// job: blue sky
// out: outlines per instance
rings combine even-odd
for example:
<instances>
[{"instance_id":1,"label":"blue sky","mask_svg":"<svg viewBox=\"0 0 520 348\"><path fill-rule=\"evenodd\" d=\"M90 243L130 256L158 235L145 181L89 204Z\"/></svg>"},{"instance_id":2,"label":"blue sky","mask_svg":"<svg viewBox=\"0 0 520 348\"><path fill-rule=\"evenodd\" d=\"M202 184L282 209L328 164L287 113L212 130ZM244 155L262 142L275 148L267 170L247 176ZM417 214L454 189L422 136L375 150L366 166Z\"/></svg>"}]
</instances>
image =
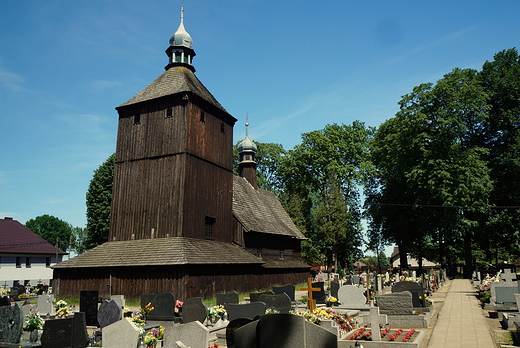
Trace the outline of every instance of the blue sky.
<instances>
[{"instance_id":1,"label":"blue sky","mask_svg":"<svg viewBox=\"0 0 520 348\"><path fill-rule=\"evenodd\" d=\"M194 40L196 75L228 112L238 119L234 134L235 142L244 137L245 114L249 114L249 135L254 141L279 143L289 150L300 142L302 133L320 129L331 123L349 124L358 119L370 126L378 126L397 112L400 98L422 82L434 82L456 67L478 69L497 52L518 46L520 1L328 1L320 2L299 0L269 1L237 0L101 1L15 0L3 2L0 19L0 217L8 216L23 222L43 214L53 215L76 226L84 227L86 223L85 195L94 170L114 151L117 132L117 114L115 108L143 89L164 71L168 41L179 25L179 7L185 5L185 27Z\"/></svg>"}]
</instances>

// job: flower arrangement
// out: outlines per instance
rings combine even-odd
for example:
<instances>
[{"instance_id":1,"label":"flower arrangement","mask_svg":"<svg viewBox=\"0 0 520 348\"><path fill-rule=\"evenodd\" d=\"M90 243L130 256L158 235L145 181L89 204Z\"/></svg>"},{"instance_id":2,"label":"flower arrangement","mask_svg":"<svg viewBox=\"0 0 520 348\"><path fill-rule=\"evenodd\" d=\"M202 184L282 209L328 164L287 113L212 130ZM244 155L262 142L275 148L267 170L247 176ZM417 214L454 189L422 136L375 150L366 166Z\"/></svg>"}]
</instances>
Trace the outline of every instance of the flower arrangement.
<instances>
[{"instance_id":1,"label":"flower arrangement","mask_svg":"<svg viewBox=\"0 0 520 348\"><path fill-rule=\"evenodd\" d=\"M0 288L0 297L2 297L6 296L10 293L10 289Z\"/></svg>"},{"instance_id":2,"label":"flower arrangement","mask_svg":"<svg viewBox=\"0 0 520 348\"><path fill-rule=\"evenodd\" d=\"M144 335L143 340L144 344L148 347L154 347L156 346L158 341L163 339L164 335L164 327L160 326L157 328L155 328L150 331L149 331Z\"/></svg>"},{"instance_id":3,"label":"flower arrangement","mask_svg":"<svg viewBox=\"0 0 520 348\"><path fill-rule=\"evenodd\" d=\"M265 314L276 314L281 313L273 307L270 307L266 309Z\"/></svg>"},{"instance_id":4,"label":"flower arrangement","mask_svg":"<svg viewBox=\"0 0 520 348\"><path fill-rule=\"evenodd\" d=\"M208 307L208 318L209 316L211 320L216 320L221 318L226 312L224 306L220 305L216 305L214 306Z\"/></svg>"},{"instance_id":5,"label":"flower arrangement","mask_svg":"<svg viewBox=\"0 0 520 348\"><path fill-rule=\"evenodd\" d=\"M139 308L139 312L141 317L144 319L147 317L150 312L154 310L154 308L151 303L149 303L143 308Z\"/></svg>"},{"instance_id":6,"label":"flower arrangement","mask_svg":"<svg viewBox=\"0 0 520 348\"><path fill-rule=\"evenodd\" d=\"M389 341L395 341L403 331L402 329L398 329L394 334L389 337Z\"/></svg>"},{"instance_id":7,"label":"flower arrangement","mask_svg":"<svg viewBox=\"0 0 520 348\"><path fill-rule=\"evenodd\" d=\"M352 335L348 337L352 340L355 340L363 334L366 329L367 328L360 328L360 329L356 331L353 335Z\"/></svg>"},{"instance_id":8,"label":"flower arrangement","mask_svg":"<svg viewBox=\"0 0 520 348\"><path fill-rule=\"evenodd\" d=\"M401 340L404 342L408 342L413 334L416 332L414 331L416 330L412 329L406 333L404 338Z\"/></svg>"},{"instance_id":9,"label":"flower arrangement","mask_svg":"<svg viewBox=\"0 0 520 348\"><path fill-rule=\"evenodd\" d=\"M60 300L55 304L55 308L57 316L62 317L66 317L71 314L70 313L68 309L68 303L62 300Z\"/></svg>"},{"instance_id":10,"label":"flower arrangement","mask_svg":"<svg viewBox=\"0 0 520 348\"><path fill-rule=\"evenodd\" d=\"M144 326L145 328L145 321L139 317L132 317L130 319L134 325L138 328L139 332L139 336L142 337L145 331Z\"/></svg>"},{"instance_id":11,"label":"flower arrangement","mask_svg":"<svg viewBox=\"0 0 520 348\"><path fill-rule=\"evenodd\" d=\"M174 312L177 314L181 312L182 308L184 302L177 300L175 302Z\"/></svg>"},{"instance_id":12,"label":"flower arrangement","mask_svg":"<svg viewBox=\"0 0 520 348\"><path fill-rule=\"evenodd\" d=\"M325 299L325 304L326 302L327 307L338 306L341 304L339 300L336 298L332 296L329 297Z\"/></svg>"},{"instance_id":13,"label":"flower arrangement","mask_svg":"<svg viewBox=\"0 0 520 348\"><path fill-rule=\"evenodd\" d=\"M38 329L43 329L45 322L38 314L34 314L36 315L29 315L26 320L23 329L27 331L32 331Z\"/></svg>"},{"instance_id":14,"label":"flower arrangement","mask_svg":"<svg viewBox=\"0 0 520 348\"><path fill-rule=\"evenodd\" d=\"M432 304L432 302L426 294L424 297L420 296L419 297L420 300L424 300L424 303L426 307L430 307Z\"/></svg>"},{"instance_id":15,"label":"flower arrangement","mask_svg":"<svg viewBox=\"0 0 520 348\"><path fill-rule=\"evenodd\" d=\"M382 338L387 335L390 330L390 328L386 328L381 332L381 336Z\"/></svg>"}]
</instances>

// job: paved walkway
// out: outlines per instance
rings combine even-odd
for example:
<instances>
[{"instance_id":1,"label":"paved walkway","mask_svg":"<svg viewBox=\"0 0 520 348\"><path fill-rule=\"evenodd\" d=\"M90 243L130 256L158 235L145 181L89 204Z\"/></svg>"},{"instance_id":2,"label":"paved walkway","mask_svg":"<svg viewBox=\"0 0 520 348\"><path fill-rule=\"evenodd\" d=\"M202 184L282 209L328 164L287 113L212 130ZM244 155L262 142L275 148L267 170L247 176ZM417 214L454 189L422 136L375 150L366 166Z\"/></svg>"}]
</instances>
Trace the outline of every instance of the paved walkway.
<instances>
[{"instance_id":1,"label":"paved walkway","mask_svg":"<svg viewBox=\"0 0 520 348\"><path fill-rule=\"evenodd\" d=\"M484 314L477 298L475 289L468 279L453 279L443 305L439 313L437 321L428 344L428 348L456 348L460 347L483 348L493 348L494 344Z\"/></svg>"}]
</instances>

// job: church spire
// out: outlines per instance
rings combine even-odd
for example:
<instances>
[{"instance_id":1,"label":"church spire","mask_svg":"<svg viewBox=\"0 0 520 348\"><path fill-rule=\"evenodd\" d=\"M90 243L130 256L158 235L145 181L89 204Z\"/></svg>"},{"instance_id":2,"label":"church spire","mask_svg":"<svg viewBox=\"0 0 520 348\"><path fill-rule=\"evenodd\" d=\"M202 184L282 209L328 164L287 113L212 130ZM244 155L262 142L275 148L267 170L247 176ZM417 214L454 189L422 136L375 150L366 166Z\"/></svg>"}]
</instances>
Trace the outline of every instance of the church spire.
<instances>
[{"instance_id":1,"label":"church spire","mask_svg":"<svg viewBox=\"0 0 520 348\"><path fill-rule=\"evenodd\" d=\"M191 37L184 27L184 9L181 5L180 14L180 22L179 26L177 30L170 38L169 42L169 46L166 51L169 58L169 64L164 68L167 70L174 66L184 66L190 69L194 72L195 70L192 64L192 58L196 55L192 47L193 45L193 41Z\"/></svg>"},{"instance_id":2,"label":"church spire","mask_svg":"<svg viewBox=\"0 0 520 348\"><path fill-rule=\"evenodd\" d=\"M245 125L246 129L246 133L245 137L242 141L238 146L239 158L240 158L239 165L239 175L247 179L250 184L256 189L258 188L256 174L256 165L255 156L257 151L257 147L255 143L249 138L248 133L248 115L246 115L246 121Z\"/></svg>"}]
</instances>

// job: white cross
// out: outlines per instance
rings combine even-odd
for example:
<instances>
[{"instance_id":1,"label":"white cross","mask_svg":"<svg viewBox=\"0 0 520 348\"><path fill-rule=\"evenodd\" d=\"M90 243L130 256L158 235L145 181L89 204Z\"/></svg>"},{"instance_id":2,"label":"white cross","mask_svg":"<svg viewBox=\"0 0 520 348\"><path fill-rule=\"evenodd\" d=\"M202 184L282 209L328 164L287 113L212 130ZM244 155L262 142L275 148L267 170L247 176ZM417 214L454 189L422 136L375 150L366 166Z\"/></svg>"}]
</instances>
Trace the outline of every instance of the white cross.
<instances>
[{"instance_id":1,"label":"white cross","mask_svg":"<svg viewBox=\"0 0 520 348\"><path fill-rule=\"evenodd\" d=\"M380 324L387 325L387 315L379 315L379 307L370 307L370 315L363 315L363 322L369 324L372 330L372 341L381 341L380 328Z\"/></svg>"}]
</instances>

